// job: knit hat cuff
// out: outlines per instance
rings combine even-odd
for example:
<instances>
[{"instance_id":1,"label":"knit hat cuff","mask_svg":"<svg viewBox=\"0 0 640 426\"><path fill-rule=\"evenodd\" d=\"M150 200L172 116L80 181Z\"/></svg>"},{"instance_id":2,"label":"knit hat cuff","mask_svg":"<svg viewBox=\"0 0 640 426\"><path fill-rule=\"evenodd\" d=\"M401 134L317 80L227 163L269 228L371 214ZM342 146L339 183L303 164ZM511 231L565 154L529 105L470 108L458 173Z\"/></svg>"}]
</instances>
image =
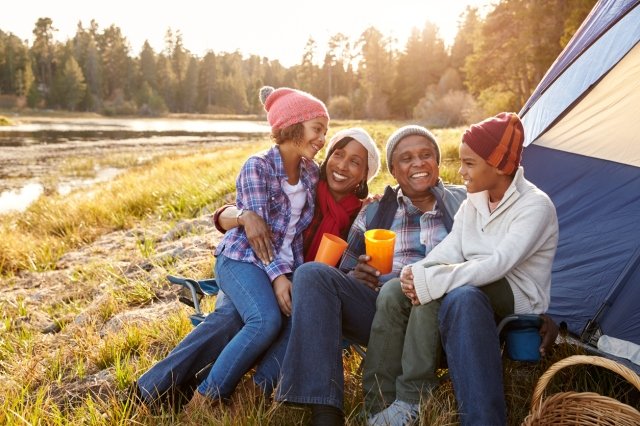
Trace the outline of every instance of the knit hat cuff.
<instances>
[{"instance_id":1,"label":"knit hat cuff","mask_svg":"<svg viewBox=\"0 0 640 426\"><path fill-rule=\"evenodd\" d=\"M263 86L259 92L259 97L267 113L267 120L273 129L283 129L294 124L300 123L320 117L330 118L325 104L320 100L308 93L294 89L284 87L276 89L270 86Z\"/></svg>"},{"instance_id":2,"label":"knit hat cuff","mask_svg":"<svg viewBox=\"0 0 640 426\"><path fill-rule=\"evenodd\" d=\"M518 116L514 113L500 113L500 114L473 125L463 134L462 142L466 144L477 154L484 159L488 164L501 170L506 174L511 175L515 173L520 163L522 150L524 141L524 130L521 122Z\"/></svg>"},{"instance_id":3,"label":"knit hat cuff","mask_svg":"<svg viewBox=\"0 0 640 426\"><path fill-rule=\"evenodd\" d=\"M367 151L368 170L367 177L367 182L370 182L377 174L381 166L380 155L379 151L375 143L369 134L363 128L347 128L349 129L344 129L338 132L331 138L327 147L327 152L330 152L334 145L341 140L348 137L352 138L362 145Z\"/></svg>"},{"instance_id":4,"label":"knit hat cuff","mask_svg":"<svg viewBox=\"0 0 640 426\"><path fill-rule=\"evenodd\" d=\"M412 135L417 135L422 136L431 141L435 148L437 157L436 159L438 164L440 164L441 157L440 148L434 135L429 130L424 127L416 125L407 125L396 130L388 139L386 146L386 151L387 167L390 173L391 171L391 161L393 152L400 141L405 138Z\"/></svg>"}]
</instances>

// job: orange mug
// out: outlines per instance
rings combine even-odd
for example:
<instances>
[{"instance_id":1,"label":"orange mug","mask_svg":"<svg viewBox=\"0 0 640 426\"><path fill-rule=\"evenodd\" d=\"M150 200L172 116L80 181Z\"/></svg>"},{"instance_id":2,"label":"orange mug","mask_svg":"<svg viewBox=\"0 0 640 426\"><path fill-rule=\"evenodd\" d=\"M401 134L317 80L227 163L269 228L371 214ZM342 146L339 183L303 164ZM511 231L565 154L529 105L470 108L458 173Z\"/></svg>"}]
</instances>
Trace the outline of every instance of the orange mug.
<instances>
[{"instance_id":1,"label":"orange mug","mask_svg":"<svg viewBox=\"0 0 640 426\"><path fill-rule=\"evenodd\" d=\"M348 245L346 241L339 237L329 233L324 233L321 240L315 259L315 261L324 263L331 266L336 266L347 246Z\"/></svg>"},{"instance_id":2,"label":"orange mug","mask_svg":"<svg viewBox=\"0 0 640 426\"><path fill-rule=\"evenodd\" d=\"M392 272L395 240L396 235L393 231L381 229L373 229L365 232L365 240L366 254L371 257L369 264L370 265L378 270L382 274L386 274Z\"/></svg>"}]
</instances>

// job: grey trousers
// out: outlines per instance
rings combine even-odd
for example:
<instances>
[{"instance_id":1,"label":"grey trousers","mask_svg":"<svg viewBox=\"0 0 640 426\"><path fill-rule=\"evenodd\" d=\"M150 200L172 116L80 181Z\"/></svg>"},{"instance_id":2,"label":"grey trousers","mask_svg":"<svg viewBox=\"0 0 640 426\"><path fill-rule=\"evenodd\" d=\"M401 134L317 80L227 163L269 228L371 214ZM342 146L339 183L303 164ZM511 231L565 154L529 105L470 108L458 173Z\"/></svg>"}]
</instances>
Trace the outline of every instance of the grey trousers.
<instances>
[{"instance_id":1,"label":"grey trousers","mask_svg":"<svg viewBox=\"0 0 640 426\"><path fill-rule=\"evenodd\" d=\"M440 359L441 347L437 321L440 300L414 307L410 301L402 292L399 279L392 279L383 286L377 299L376 312L373 322L364 365L363 382L365 401L365 411L376 414L396 399L411 403L419 403L422 397L439 383L435 373Z\"/></svg>"},{"instance_id":2,"label":"grey trousers","mask_svg":"<svg viewBox=\"0 0 640 426\"><path fill-rule=\"evenodd\" d=\"M414 404L424 400L439 383L436 371L440 365L443 354L438 325L438 314L442 299L433 301L424 305L413 306L410 301L402 292L399 279L394 279L386 283L381 289L376 304L376 312L372 325L363 372L363 386L365 401L365 410L369 413L377 413L397 399ZM503 279L479 288L489 297L495 313L500 317L513 312L513 294L506 280Z\"/></svg>"}]
</instances>

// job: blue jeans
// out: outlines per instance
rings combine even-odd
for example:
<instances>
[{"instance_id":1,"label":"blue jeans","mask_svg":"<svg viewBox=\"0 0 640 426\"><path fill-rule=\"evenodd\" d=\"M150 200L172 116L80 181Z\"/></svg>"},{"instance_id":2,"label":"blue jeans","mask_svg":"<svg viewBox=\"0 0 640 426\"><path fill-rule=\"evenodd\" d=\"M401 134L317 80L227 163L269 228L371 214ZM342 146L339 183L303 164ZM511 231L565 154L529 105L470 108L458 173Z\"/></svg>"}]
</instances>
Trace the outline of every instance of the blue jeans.
<instances>
[{"instance_id":1,"label":"blue jeans","mask_svg":"<svg viewBox=\"0 0 640 426\"><path fill-rule=\"evenodd\" d=\"M141 397L150 405L166 396L170 398L175 391L187 394L187 399L199 383L198 374L214 362L227 344L243 326L242 319L228 297L219 297L216 301L215 310L206 317L204 321L197 326L171 351L167 357L154 365L136 381Z\"/></svg>"},{"instance_id":2,"label":"blue jeans","mask_svg":"<svg viewBox=\"0 0 640 426\"><path fill-rule=\"evenodd\" d=\"M502 364L499 339L494 314L494 309L488 296L481 289L471 286L463 286L452 291L443 298L439 314L439 327L443 346L446 353L449 371L457 401L461 425L506 425L506 406L503 387Z\"/></svg>"},{"instance_id":3,"label":"blue jeans","mask_svg":"<svg viewBox=\"0 0 640 426\"><path fill-rule=\"evenodd\" d=\"M213 365L208 375L198 387L198 392L213 399L224 399L229 397L242 377L275 340L279 333L282 321L280 309L275 297L269 277L261 268L250 263L236 261L228 258L223 255L219 255L216 264L216 274L220 287L236 308L244 324L242 328L231 340L222 351Z\"/></svg>"},{"instance_id":4,"label":"blue jeans","mask_svg":"<svg viewBox=\"0 0 640 426\"><path fill-rule=\"evenodd\" d=\"M281 369L290 337L291 327L291 318L288 318L283 315L283 325L279 335L273 344L267 350L258 363L253 379L256 385L260 387L266 396L270 396L281 378Z\"/></svg>"},{"instance_id":5,"label":"blue jeans","mask_svg":"<svg viewBox=\"0 0 640 426\"><path fill-rule=\"evenodd\" d=\"M295 272L293 280L291 329L282 368L282 379L276 395L277 400L298 403L331 405L343 409L344 377L342 359L342 344L343 336L353 342L366 345L368 341L371 326L375 312L377 293L359 281L334 268L321 263L312 262L301 265Z\"/></svg>"}]
</instances>

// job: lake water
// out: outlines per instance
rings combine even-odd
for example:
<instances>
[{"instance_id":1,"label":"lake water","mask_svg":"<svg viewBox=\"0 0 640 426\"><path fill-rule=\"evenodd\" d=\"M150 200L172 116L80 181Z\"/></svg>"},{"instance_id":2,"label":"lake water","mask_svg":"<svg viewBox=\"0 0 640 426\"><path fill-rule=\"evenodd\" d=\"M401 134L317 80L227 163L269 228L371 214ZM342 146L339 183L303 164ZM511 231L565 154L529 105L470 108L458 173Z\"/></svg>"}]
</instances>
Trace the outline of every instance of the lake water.
<instances>
[{"instance_id":1,"label":"lake water","mask_svg":"<svg viewBox=\"0 0 640 426\"><path fill-rule=\"evenodd\" d=\"M264 133L269 131L269 126L263 122L234 120L206 120L184 119L152 119L94 118L35 118L30 117L22 119L13 119L18 123L14 126L0 127L0 134L8 133L3 138L12 134L34 133L37 135L41 133L84 133L107 132L180 133L198 134L205 133ZM0 146L3 142L0 138Z\"/></svg>"},{"instance_id":2,"label":"lake water","mask_svg":"<svg viewBox=\"0 0 640 426\"><path fill-rule=\"evenodd\" d=\"M14 126L0 127L0 213L23 210L44 193L56 192L64 195L75 189L111 179L121 172L122 168L103 163L100 159L121 157L132 158L138 165L156 156L195 151L222 142L234 142L256 137L264 137L270 130L266 122L233 120L170 119L88 118L9 117L13 121L18 123ZM69 164L94 164L93 170L86 170L79 176Z\"/></svg>"}]
</instances>

